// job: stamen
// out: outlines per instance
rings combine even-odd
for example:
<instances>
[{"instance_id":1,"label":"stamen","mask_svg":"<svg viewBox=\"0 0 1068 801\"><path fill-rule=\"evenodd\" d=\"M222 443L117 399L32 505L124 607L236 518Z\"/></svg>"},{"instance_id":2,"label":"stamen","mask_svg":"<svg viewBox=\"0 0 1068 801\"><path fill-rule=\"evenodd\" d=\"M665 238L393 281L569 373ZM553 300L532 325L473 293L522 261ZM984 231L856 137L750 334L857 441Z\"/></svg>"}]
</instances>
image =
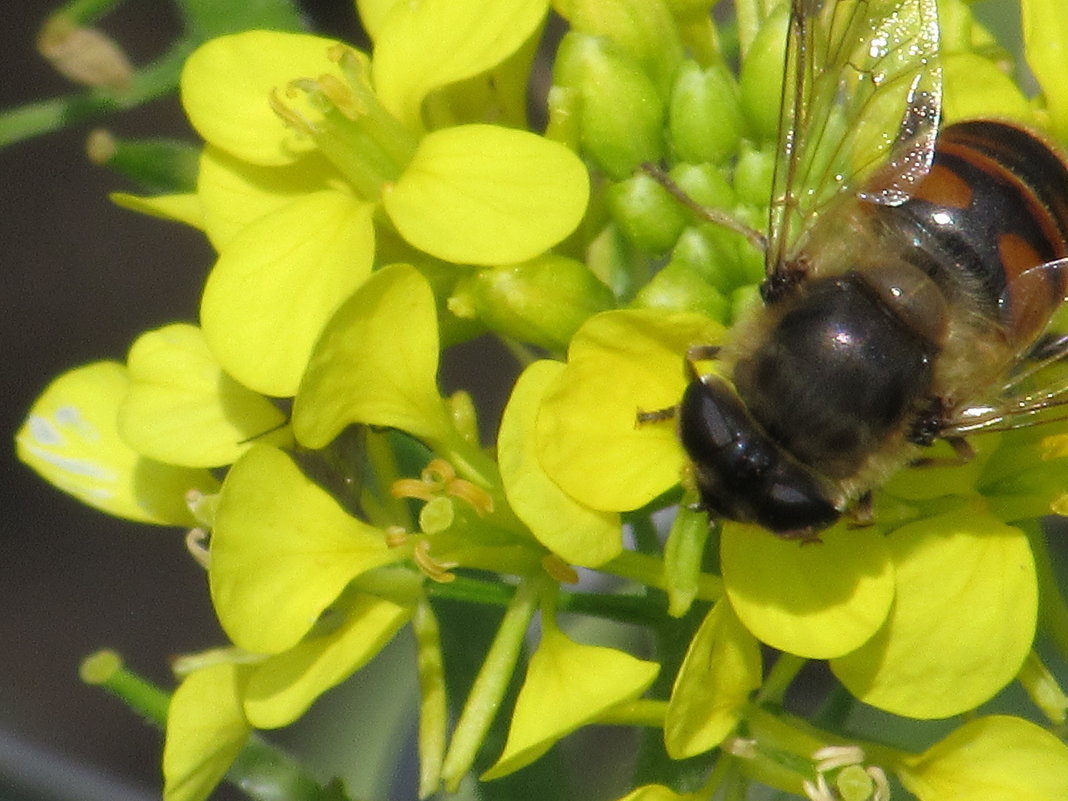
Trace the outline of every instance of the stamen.
<instances>
[{"instance_id":1,"label":"stamen","mask_svg":"<svg viewBox=\"0 0 1068 801\"><path fill-rule=\"evenodd\" d=\"M541 560L542 567L550 577L561 583L570 584L576 584L579 580L579 576L576 570L556 554L549 554Z\"/></svg>"},{"instance_id":2,"label":"stamen","mask_svg":"<svg viewBox=\"0 0 1068 801\"><path fill-rule=\"evenodd\" d=\"M268 97L268 102L271 108L286 126L312 136L317 133L317 128L312 122L284 103L280 97L277 87L271 91ZM291 86L287 91L288 95L293 91Z\"/></svg>"},{"instance_id":3,"label":"stamen","mask_svg":"<svg viewBox=\"0 0 1068 801\"><path fill-rule=\"evenodd\" d=\"M193 528L186 533L185 540L185 545L187 550L195 561L206 570L210 568L211 559L208 544L210 539L210 535L205 529L199 528Z\"/></svg>"},{"instance_id":4,"label":"stamen","mask_svg":"<svg viewBox=\"0 0 1068 801\"><path fill-rule=\"evenodd\" d=\"M842 746L836 745L821 747L811 757L816 762L815 769L821 773L828 772L849 765L854 765L863 763L866 757L864 751L859 746L851 745Z\"/></svg>"},{"instance_id":5,"label":"stamen","mask_svg":"<svg viewBox=\"0 0 1068 801\"><path fill-rule=\"evenodd\" d=\"M350 120L357 121L367 113L366 105L341 81L333 75L324 74L319 77L317 84L318 89L341 114Z\"/></svg>"},{"instance_id":6,"label":"stamen","mask_svg":"<svg viewBox=\"0 0 1068 801\"><path fill-rule=\"evenodd\" d=\"M448 583L454 581L456 576L448 571L459 566L457 562L439 562L430 555L430 542L424 539L415 546L414 559L417 565L424 574L433 581L440 583Z\"/></svg>"}]
</instances>

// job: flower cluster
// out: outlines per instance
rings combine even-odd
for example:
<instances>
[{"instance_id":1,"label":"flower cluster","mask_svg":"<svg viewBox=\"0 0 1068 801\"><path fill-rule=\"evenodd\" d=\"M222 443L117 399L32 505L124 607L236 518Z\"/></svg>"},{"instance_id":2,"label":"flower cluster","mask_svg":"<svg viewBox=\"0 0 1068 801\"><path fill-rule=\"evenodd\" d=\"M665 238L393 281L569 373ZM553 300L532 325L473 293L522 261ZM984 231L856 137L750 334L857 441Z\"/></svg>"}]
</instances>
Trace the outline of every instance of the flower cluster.
<instances>
[{"instance_id":1,"label":"flower cluster","mask_svg":"<svg viewBox=\"0 0 1068 801\"><path fill-rule=\"evenodd\" d=\"M312 35L254 29L209 40L185 61L181 102L203 142L195 191L118 202L201 228L219 254L203 289L198 326L176 323L141 335L123 363L101 362L66 372L42 393L18 437L19 457L59 488L112 515L196 531L190 547L206 564L213 604L231 645L181 660L181 681L170 702L163 759L166 801L204 800L259 730L285 726L377 655L404 628L413 632L418 658L420 795L456 790L473 769L489 782L537 762L556 742L590 723L645 726L664 756L627 799L697 799L757 782L814 799L884 799L896 781L920 799L1054 799L1068 787L1068 747L1046 727L1001 711L1002 690L1018 683L1053 726L1063 726L1068 702L1035 645L1040 619L1056 660L1068 653L1068 619L1036 520L1066 507L1068 435L1057 425L983 436L969 464L903 470L875 495L874 526L836 525L807 546L737 523L711 527L692 506L684 456L672 424L635 423L638 412L672 408L687 385L684 356L690 346L715 344L756 299L764 255L740 232L698 217L642 167L660 163L690 198L754 227L768 217L789 2L735 1L735 20L717 27L708 0L557 0L358 0L371 52ZM1068 139L1068 101L1056 56L1067 36L1053 0L1024 2L1024 51L1044 95L1028 99L1004 72L1004 53L961 0L941 0L946 118L990 115L1018 119ZM484 444L471 396L439 389L441 351L487 331L503 339L523 363L492 445ZM445 598L504 607L481 665L456 697L438 605ZM808 722L783 709L786 692L807 660L824 660L857 714ZM555 54L544 135L527 130L527 85L551 11L568 24ZM562 612L638 624L656 643L580 634ZM907 750L879 735L890 719L920 732ZM701 754L715 756L696 785L673 766ZM577 592L578 572L616 578L612 591ZM482 753L499 713L508 734L495 753ZM528 658L523 653L536 614L539 636Z\"/></svg>"}]
</instances>

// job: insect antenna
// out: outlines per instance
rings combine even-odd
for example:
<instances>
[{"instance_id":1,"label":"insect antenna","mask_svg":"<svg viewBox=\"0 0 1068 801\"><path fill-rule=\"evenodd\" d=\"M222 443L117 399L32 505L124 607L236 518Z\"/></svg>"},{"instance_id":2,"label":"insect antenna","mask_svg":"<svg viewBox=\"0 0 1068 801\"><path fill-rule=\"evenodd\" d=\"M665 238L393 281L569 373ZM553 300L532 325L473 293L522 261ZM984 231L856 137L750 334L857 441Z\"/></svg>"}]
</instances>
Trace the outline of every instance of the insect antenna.
<instances>
[{"instance_id":1,"label":"insect antenna","mask_svg":"<svg viewBox=\"0 0 1068 801\"><path fill-rule=\"evenodd\" d=\"M762 233L738 220L733 216L722 211L702 205L691 197L671 179L669 175L660 168L650 163L645 163L640 167L644 173L656 181L683 205L704 220L728 229L743 236L761 252L767 252L767 239Z\"/></svg>"}]
</instances>

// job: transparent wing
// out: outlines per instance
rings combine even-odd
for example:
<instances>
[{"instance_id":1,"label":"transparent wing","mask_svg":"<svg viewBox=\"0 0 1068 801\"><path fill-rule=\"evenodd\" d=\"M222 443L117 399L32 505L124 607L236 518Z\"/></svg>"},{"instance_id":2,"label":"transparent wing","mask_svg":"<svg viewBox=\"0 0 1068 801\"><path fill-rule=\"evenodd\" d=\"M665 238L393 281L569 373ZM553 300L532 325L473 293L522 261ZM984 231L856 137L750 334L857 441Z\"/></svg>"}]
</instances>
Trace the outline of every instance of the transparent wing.
<instances>
[{"instance_id":1,"label":"transparent wing","mask_svg":"<svg viewBox=\"0 0 1068 801\"><path fill-rule=\"evenodd\" d=\"M1044 330L1048 325L1056 331L1066 322L1054 313L1068 301L1068 257L1038 265L1017 275L998 301L998 305L1007 339L1022 342L1016 353L1008 352L1007 357L1014 366L992 398L960 410L942 430L942 436L959 436L985 431L1001 431L1066 420L1068 413L1068 334L1048 332L1035 341L1036 334L1030 332ZM1054 315L1054 322L1049 324L1050 315Z\"/></svg>"},{"instance_id":2,"label":"transparent wing","mask_svg":"<svg viewBox=\"0 0 1068 801\"><path fill-rule=\"evenodd\" d=\"M766 265L769 276L789 268L789 263L821 209L842 192L856 191L865 183L863 197L871 202L894 205L908 199L909 187L929 170L938 128L941 93L937 0L790 0L791 7L780 119L779 146L771 200Z\"/></svg>"}]
</instances>

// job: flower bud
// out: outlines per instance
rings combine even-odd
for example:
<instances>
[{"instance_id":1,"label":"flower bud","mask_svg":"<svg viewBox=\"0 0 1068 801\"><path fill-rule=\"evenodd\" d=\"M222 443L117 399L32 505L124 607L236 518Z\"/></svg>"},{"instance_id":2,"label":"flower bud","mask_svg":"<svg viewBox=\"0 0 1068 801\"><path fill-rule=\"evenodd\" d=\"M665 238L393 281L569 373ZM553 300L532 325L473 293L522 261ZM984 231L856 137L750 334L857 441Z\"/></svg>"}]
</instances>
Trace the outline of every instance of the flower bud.
<instances>
[{"instance_id":1,"label":"flower bud","mask_svg":"<svg viewBox=\"0 0 1068 801\"><path fill-rule=\"evenodd\" d=\"M721 322L727 321L731 305L726 298L704 280L698 272L684 262L673 260L655 275L652 280L639 291L632 305L639 308L653 308L669 311L697 312Z\"/></svg>"},{"instance_id":2,"label":"flower bud","mask_svg":"<svg viewBox=\"0 0 1068 801\"><path fill-rule=\"evenodd\" d=\"M763 277L763 255L756 252L735 233L711 224L698 227L689 228L682 233L672 254L672 260L684 263L695 271L711 286L725 294L741 286L759 283Z\"/></svg>"},{"instance_id":3,"label":"flower bud","mask_svg":"<svg viewBox=\"0 0 1068 801\"><path fill-rule=\"evenodd\" d=\"M48 20L42 29L37 42L38 50L52 65L55 70L68 79L86 87L107 89L124 92L129 89L133 79L134 70L123 49L110 37L98 29L79 26L74 20L63 14L57 14Z\"/></svg>"},{"instance_id":4,"label":"flower bud","mask_svg":"<svg viewBox=\"0 0 1068 801\"><path fill-rule=\"evenodd\" d=\"M565 257L548 254L524 263L481 270L476 275L462 283L449 303L450 307L469 306L492 331L550 350L563 350L576 330L589 316L614 307L614 298L610 290L580 262Z\"/></svg>"},{"instance_id":5,"label":"flower bud","mask_svg":"<svg viewBox=\"0 0 1068 801\"><path fill-rule=\"evenodd\" d=\"M721 164L736 153L742 133L744 122L740 104L738 87L725 68L718 65L703 71L696 62L688 61L679 70L669 102L668 117L669 136L675 151L682 161L697 163L709 162Z\"/></svg>"},{"instance_id":6,"label":"flower bud","mask_svg":"<svg viewBox=\"0 0 1068 801\"><path fill-rule=\"evenodd\" d=\"M742 66L740 79L742 109L758 142L774 142L777 137L779 122L779 112L782 95L785 49L786 45L788 4L781 4L777 11L766 20L755 38Z\"/></svg>"},{"instance_id":7,"label":"flower bud","mask_svg":"<svg viewBox=\"0 0 1068 801\"><path fill-rule=\"evenodd\" d=\"M676 23L668 7L660 0L614 0L611 4L600 0L574 0L568 4L565 14L574 32L609 40L618 51L638 64L662 93L666 93L683 58L683 50Z\"/></svg>"},{"instance_id":8,"label":"flower bud","mask_svg":"<svg viewBox=\"0 0 1068 801\"><path fill-rule=\"evenodd\" d=\"M737 161L734 177L734 188L739 200L743 203L758 207L766 207L771 193L776 155L770 151L744 148Z\"/></svg>"},{"instance_id":9,"label":"flower bud","mask_svg":"<svg viewBox=\"0 0 1068 801\"><path fill-rule=\"evenodd\" d=\"M690 217L688 210L662 186L651 177L643 173L638 173L629 178L612 185L607 192L608 205L613 218L626 237L640 249L653 253L664 253L673 246Z\"/></svg>"},{"instance_id":10,"label":"flower bud","mask_svg":"<svg viewBox=\"0 0 1068 801\"><path fill-rule=\"evenodd\" d=\"M195 191L199 167L200 149L186 142L166 139L129 140L117 139L105 130L97 129L91 132L86 142L86 152L89 159L94 164L108 167L143 186L146 190L155 193L182 193Z\"/></svg>"},{"instance_id":11,"label":"flower bud","mask_svg":"<svg viewBox=\"0 0 1068 801\"><path fill-rule=\"evenodd\" d=\"M653 82L634 61L606 40L571 32L562 40L556 60L554 80L559 86L577 90L581 99L578 103L580 142L584 151L612 178L619 180L631 175L642 163L659 161L663 153L664 102Z\"/></svg>"}]
</instances>

